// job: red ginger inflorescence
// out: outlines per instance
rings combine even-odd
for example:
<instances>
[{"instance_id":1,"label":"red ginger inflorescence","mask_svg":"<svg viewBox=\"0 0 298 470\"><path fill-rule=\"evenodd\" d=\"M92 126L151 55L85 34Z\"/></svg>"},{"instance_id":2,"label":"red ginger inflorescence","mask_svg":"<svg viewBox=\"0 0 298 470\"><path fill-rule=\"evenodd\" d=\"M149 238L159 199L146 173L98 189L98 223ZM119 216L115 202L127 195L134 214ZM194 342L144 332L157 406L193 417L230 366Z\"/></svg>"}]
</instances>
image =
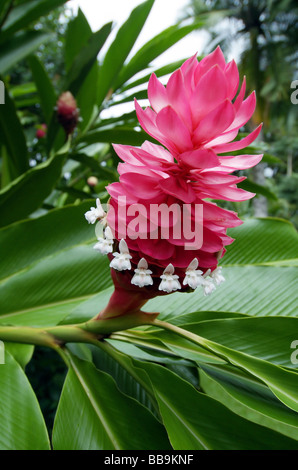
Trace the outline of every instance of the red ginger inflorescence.
<instances>
[{"instance_id":1,"label":"red ginger inflorescence","mask_svg":"<svg viewBox=\"0 0 298 470\"><path fill-rule=\"evenodd\" d=\"M237 184L246 178L231 174L235 171L251 168L261 160L262 155L231 155L231 153L244 148L253 142L261 132L261 125L246 137L235 141L240 128L249 121L255 109L256 100L254 91L245 99L245 79L239 89L239 74L235 61L227 63L219 47L199 62L195 56L188 59L170 78L165 88L153 73L148 83L148 98L151 106L144 110L135 102L138 119L144 131L163 145L145 141L140 148L127 145L114 145L114 149L123 162L118 165L119 182L112 183L107 188L110 198L106 215L98 199L96 208L92 208L85 215L89 223L101 222L105 228L103 237L99 237L94 249L109 256L115 291L108 306L100 315L104 317L121 315L138 311L149 298L175 291L190 291L202 286L205 295L209 294L224 280L218 262L233 241L226 233L228 228L237 226L242 223L235 212L221 208L210 200L242 201L252 198L254 194L237 188Z\"/></svg>"}]
</instances>

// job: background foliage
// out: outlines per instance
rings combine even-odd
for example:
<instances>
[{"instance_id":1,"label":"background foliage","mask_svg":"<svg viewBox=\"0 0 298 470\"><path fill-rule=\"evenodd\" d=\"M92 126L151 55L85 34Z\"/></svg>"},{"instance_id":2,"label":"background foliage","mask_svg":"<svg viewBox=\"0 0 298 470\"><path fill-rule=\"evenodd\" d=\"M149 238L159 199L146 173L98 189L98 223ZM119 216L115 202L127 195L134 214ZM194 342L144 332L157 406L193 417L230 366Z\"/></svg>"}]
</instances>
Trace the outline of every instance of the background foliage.
<instances>
[{"instance_id":1,"label":"background foliage","mask_svg":"<svg viewBox=\"0 0 298 470\"><path fill-rule=\"evenodd\" d=\"M94 232L83 218L97 196L107 201L106 185L117 179L118 159L110 143L138 145L148 138L139 127L134 113L121 114L121 104L146 97L146 85L152 72L165 79L182 61L156 68L153 60L190 32L208 26L216 10L228 11L245 25L238 33L252 36L257 43L258 62L252 61L253 48L248 46L242 57L243 74L259 78L260 113L265 119L263 139L251 152L265 151L264 162L276 175L261 186L249 172L246 187L267 199L270 214L278 217L253 218L253 206L245 203L232 206L246 219L243 225L229 232L236 239L223 260L226 282L209 298L200 293L184 294L177 293L152 300L146 306L147 311L158 311L160 324L116 332L97 344L69 344L58 352L31 344L5 343L5 365L0 365L0 449L7 449L249 449L298 449L298 430L297 364L293 360L293 341L297 340L297 233L290 221L297 223L296 124L293 115L297 110L288 100L294 69L285 77L282 66L271 70L280 54L290 58L293 50L292 15L296 13L288 1L289 14L284 17L276 2L271 2L272 10L259 3L253 20L258 21L258 34L254 33L256 25L246 24L247 14L240 18L235 2L200 2L201 11L191 11L192 23L182 20L154 37L132 56L131 51L153 6L154 0L147 0L133 10L103 55L102 50L113 31L110 22L94 33L80 10L76 17L66 9L63 0L5 0L0 7L0 74L6 88L5 105L0 106L1 207L0 328L6 326L43 328L82 322L94 317L106 304L113 289L107 259L93 255ZM77 100L81 118L71 139L67 139L57 119L55 107L59 94L70 90ZM288 25L276 41L267 31L274 22ZM36 132L43 123L47 125L46 137L36 138ZM107 109L115 112L107 117Z\"/></svg>"}]
</instances>

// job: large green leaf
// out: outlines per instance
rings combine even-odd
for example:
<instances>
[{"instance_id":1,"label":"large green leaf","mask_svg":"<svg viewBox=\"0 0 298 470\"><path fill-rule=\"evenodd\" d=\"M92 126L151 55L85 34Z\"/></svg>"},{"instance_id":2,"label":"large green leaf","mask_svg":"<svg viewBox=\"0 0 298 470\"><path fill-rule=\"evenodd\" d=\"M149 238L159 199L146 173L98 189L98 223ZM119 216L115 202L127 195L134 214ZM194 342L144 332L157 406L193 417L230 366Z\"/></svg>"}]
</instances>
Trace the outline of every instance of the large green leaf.
<instances>
[{"instance_id":1,"label":"large green leaf","mask_svg":"<svg viewBox=\"0 0 298 470\"><path fill-rule=\"evenodd\" d=\"M218 320L205 321L198 323L179 325L183 328L187 330L233 349L246 353L284 367L296 367L291 362L291 344L295 336L295 331L298 331L298 318L278 317L257 317L216 319Z\"/></svg>"},{"instance_id":2,"label":"large green leaf","mask_svg":"<svg viewBox=\"0 0 298 470\"><path fill-rule=\"evenodd\" d=\"M174 449L183 450L205 450L212 449L221 450L228 449L232 450L277 449L298 449L298 443L276 432L246 420L233 413L220 403L210 397L199 392L190 384L165 368L156 364L142 363L138 361L137 365L147 372L153 387L163 421Z\"/></svg>"},{"instance_id":3,"label":"large green leaf","mask_svg":"<svg viewBox=\"0 0 298 470\"><path fill-rule=\"evenodd\" d=\"M194 293L174 293L168 296L157 297L146 304L143 309L150 312L161 312L161 317L168 320L182 314L187 312L204 311L225 311L238 312L255 316L279 315L286 316L297 316L297 268L293 267L259 266L230 266L223 269L223 273L226 280L224 284L220 285L210 296L204 296L203 292L199 287Z\"/></svg>"},{"instance_id":4,"label":"large green leaf","mask_svg":"<svg viewBox=\"0 0 298 470\"><path fill-rule=\"evenodd\" d=\"M179 327L155 320L156 325L176 333L184 338L188 339L199 346L205 348L236 367L244 370L267 385L280 401L293 410L298 411L298 397L297 393L298 381L298 374L294 372L281 367L243 352L237 351L193 333L185 330ZM179 338L177 342L179 345Z\"/></svg>"},{"instance_id":5,"label":"large green leaf","mask_svg":"<svg viewBox=\"0 0 298 470\"><path fill-rule=\"evenodd\" d=\"M135 43L144 25L153 5L154 0L147 0L134 9L127 20L120 28L113 42L106 53L103 63L100 69L98 84L98 106L102 103L109 91L114 88L114 83L117 81L118 75L127 57Z\"/></svg>"},{"instance_id":6,"label":"large green leaf","mask_svg":"<svg viewBox=\"0 0 298 470\"><path fill-rule=\"evenodd\" d=\"M28 31L22 32L18 34L14 37L6 42L0 44L0 74L4 74L17 63L31 54L42 44L43 44L50 40L53 34L35 30L33 31Z\"/></svg>"},{"instance_id":7,"label":"large green leaf","mask_svg":"<svg viewBox=\"0 0 298 470\"><path fill-rule=\"evenodd\" d=\"M13 8L7 18L5 22L1 31L0 42L10 37L14 32L22 30L26 28L40 17L45 15L54 9L65 3L68 0L32 0L30 1L22 2L18 5Z\"/></svg>"},{"instance_id":8,"label":"large green leaf","mask_svg":"<svg viewBox=\"0 0 298 470\"><path fill-rule=\"evenodd\" d=\"M260 383L256 382L234 370L226 370L226 368L204 366L200 368L200 385L204 391L206 393L226 406L237 414L249 420L270 428L275 430L291 438L298 440L298 414L283 405L272 393L267 387Z\"/></svg>"},{"instance_id":9,"label":"large green leaf","mask_svg":"<svg viewBox=\"0 0 298 470\"><path fill-rule=\"evenodd\" d=\"M45 424L35 395L22 368L10 354L6 350L5 355L5 364L0 366L0 450L50 450L50 445Z\"/></svg>"},{"instance_id":10,"label":"large green leaf","mask_svg":"<svg viewBox=\"0 0 298 470\"><path fill-rule=\"evenodd\" d=\"M107 257L102 257L92 249L90 242L95 241L94 229L85 220L84 213L93 205L93 201L87 201L76 206L72 206L54 210L39 218L24 221L11 225L0 230L0 243L2 250L2 262L0 267L1 313L0 319L1 323L39 326L56 324L84 299L88 297L111 284ZM98 303L98 312L106 305Z\"/></svg>"},{"instance_id":11,"label":"large green leaf","mask_svg":"<svg viewBox=\"0 0 298 470\"><path fill-rule=\"evenodd\" d=\"M4 226L24 218L32 213L41 206L45 198L50 194L61 175L63 166L66 156L65 154L59 154L32 168L22 175L13 181L0 192L0 207L1 213L0 226Z\"/></svg>"},{"instance_id":12,"label":"large green leaf","mask_svg":"<svg viewBox=\"0 0 298 470\"><path fill-rule=\"evenodd\" d=\"M228 234L236 240L227 248L227 252L220 263L223 265L247 265L282 264L286 266L288 261L298 260L298 235L293 225L287 221L282 219L270 218L248 219L240 226L229 230Z\"/></svg>"},{"instance_id":13,"label":"large green leaf","mask_svg":"<svg viewBox=\"0 0 298 470\"><path fill-rule=\"evenodd\" d=\"M99 31L92 33L87 42L87 43L82 46L79 52L73 60L66 78L64 89L70 90L76 96L88 74L96 61L98 54L105 42L109 35L111 31L112 23L108 23L102 27Z\"/></svg>"},{"instance_id":14,"label":"large green leaf","mask_svg":"<svg viewBox=\"0 0 298 470\"><path fill-rule=\"evenodd\" d=\"M226 282L220 286L209 296L204 296L201 289L189 294L181 293L176 293L151 300L145 307L145 311L158 311L162 313L161 317L169 319L182 314L201 310L206 311L226 311L237 312L257 316L275 315L292 316L297 316L297 290L296 286L298 249L298 235L292 224L281 219L268 218L264 219L247 219L241 226L229 230L229 235L235 238L234 244L227 247L227 251L220 263L223 267L223 272Z\"/></svg>"},{"instance_id":15,"label":"large green leaf","mask_svg":"<svg viewBox=\"0 0 298 470\"><path fill-rule=\"evenodd\" d=\"M80 8L79 8L77 16L70 20L68 24L65 39L64 53L65 65L66 70L68 73L75 58L79 53L83 46L85 46L89 39L92 34L92 31L88 22L85 16Z\"/></svg>"},{"instance_id":16,"label":"large green leaf","mask_svg":"<svg viewBox=\"0 0 298 470\"><path fill-rule=\"evenodd\" d=\"M43 65L36 55L29 58L29 63L32 73L34 81L35 82L40 100L41 106L45 120L48 126L49 125L54 109L56 101L56 94L54 88L50 79Z\"/></svg>"},{"instance_id":17,"label":"large green leaf","mask_svg":"<svg viewBox=\"0 0 298 470\"><path fill-rule=\"evenodd\" d=\"M170 448L165 430L149 410L135 400L120 392L111 376L97 369L90 362L84 361L73 355L68 355L70 369L63 390L54 425L53 438L53 446L55 450L113 450L166 449Z\"/></svg>"},{"instance_id":18,"label":"large green leaf","mask_svg":"<svg viewBox=\"0 0 298 470\"><path fill-rule=\"evenodd\" d=\"M205 339L200 339L199 344L207 347L211 351L223 358L227 360L234 365L245 370L265 383L279 399L288 407L298 412L298 396L297 392L298 388L298 376L295 372L289 371L263 360L251 356L244 353L233 350L222 345Z\"/></svg>"},{"instance_id":19,"label":"large green leaf","mask_svg":"<svg viewBox=\"0 0 298 470\"><path fill-rule=\"evenodd\" d=\"M81 119L79 123L79 127L86 128L92 115L97 98L97 89L94 85L97 81L98 70L97 55L99 50L100 44L99 38L96 36L94 42L94 52L91 51L90 58L90 64L91 68L88 74L87 72L87 68L82 67L82 65L88 50L92 48L91 42L88 46L88 42L93 35L92 30L87 20L81 10L79 9L77 16L69 22L65 40L65 50L64 55L67 74L70 71L73 63L81 53L79 68L81 68L81 73L77 81L79 85L79 91L76 97Z\"/></svg>"}]
</instances>

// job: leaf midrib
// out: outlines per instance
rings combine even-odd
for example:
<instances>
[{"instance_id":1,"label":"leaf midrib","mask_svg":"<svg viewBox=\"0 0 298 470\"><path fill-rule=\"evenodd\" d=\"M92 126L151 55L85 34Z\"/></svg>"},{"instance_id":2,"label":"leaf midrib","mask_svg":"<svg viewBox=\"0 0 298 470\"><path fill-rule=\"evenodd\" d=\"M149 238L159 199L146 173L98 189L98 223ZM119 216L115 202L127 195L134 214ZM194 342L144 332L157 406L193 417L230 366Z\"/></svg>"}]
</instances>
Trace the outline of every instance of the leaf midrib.
<instances>
[{"instance_id":1,"label":"leaf midrib","mask_svg":"<svg viewBox=\"0 0 298 470\"><path fill-rule=\"evenodd\" d=\"M99 419L105 430L111 442L114 446L115 450L121 450L121 446L118 442L107 423L104 415L101 411L96 402L96 400L93 396L92 392L85 381L79 370L76 366L70 355L68 355L69 357L72 369L75 372L76 376L80 383L91 405Z\"/></svg>"}]
</instances>

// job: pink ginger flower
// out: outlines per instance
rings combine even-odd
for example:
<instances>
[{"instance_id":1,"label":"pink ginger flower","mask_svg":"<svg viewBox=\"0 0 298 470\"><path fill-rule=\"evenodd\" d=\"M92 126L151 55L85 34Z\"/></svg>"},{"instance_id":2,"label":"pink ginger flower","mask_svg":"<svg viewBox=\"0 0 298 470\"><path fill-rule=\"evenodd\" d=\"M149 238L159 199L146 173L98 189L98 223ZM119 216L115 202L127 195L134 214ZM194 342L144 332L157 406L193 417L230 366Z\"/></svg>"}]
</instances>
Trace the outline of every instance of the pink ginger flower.
<instances>
[{"instance_id":1,"label":"pink ginger flower","mask_svg":"<svg viewBox=\"0 0 298 470\"><path fill-rule=\"evenodd\" d=\"M238 141L234 141L241 127L249 121L255 109L256 101L254 92L245 99L245 78L238 94L239 74L234 60L227 64L220 47L199 62L195 56L187 60L170 78L166 87L161 84L154 74L150 78L148 89L149 106L144 110L135 102L138 119L144 130L163 145L145 141L140 148L127 145L114 145L114 149L123 162L118 165L120 180L106 187L110 195L109 209L105 219L113 233L115 251L109 254L115 291L101 317L112 316L138 311L147 300L158 295L165 295L175 291L190 291L202 286L205 295L209 294L224 280L218 262L233 241L226 233L228 228L237 226L242 223L235 212L224 209L210 200L242 201L252 198L254 194L237 188L237 184L245 179L231 173L255 166L261 159L263 155L243 155L233 156L228 153L245 148L260 134L261 125L246 137ZM200 207L200 238L196 237L197 211ZM187 234L182 229L187 218L189 230Z\"/></svg>"}]
</instances>

